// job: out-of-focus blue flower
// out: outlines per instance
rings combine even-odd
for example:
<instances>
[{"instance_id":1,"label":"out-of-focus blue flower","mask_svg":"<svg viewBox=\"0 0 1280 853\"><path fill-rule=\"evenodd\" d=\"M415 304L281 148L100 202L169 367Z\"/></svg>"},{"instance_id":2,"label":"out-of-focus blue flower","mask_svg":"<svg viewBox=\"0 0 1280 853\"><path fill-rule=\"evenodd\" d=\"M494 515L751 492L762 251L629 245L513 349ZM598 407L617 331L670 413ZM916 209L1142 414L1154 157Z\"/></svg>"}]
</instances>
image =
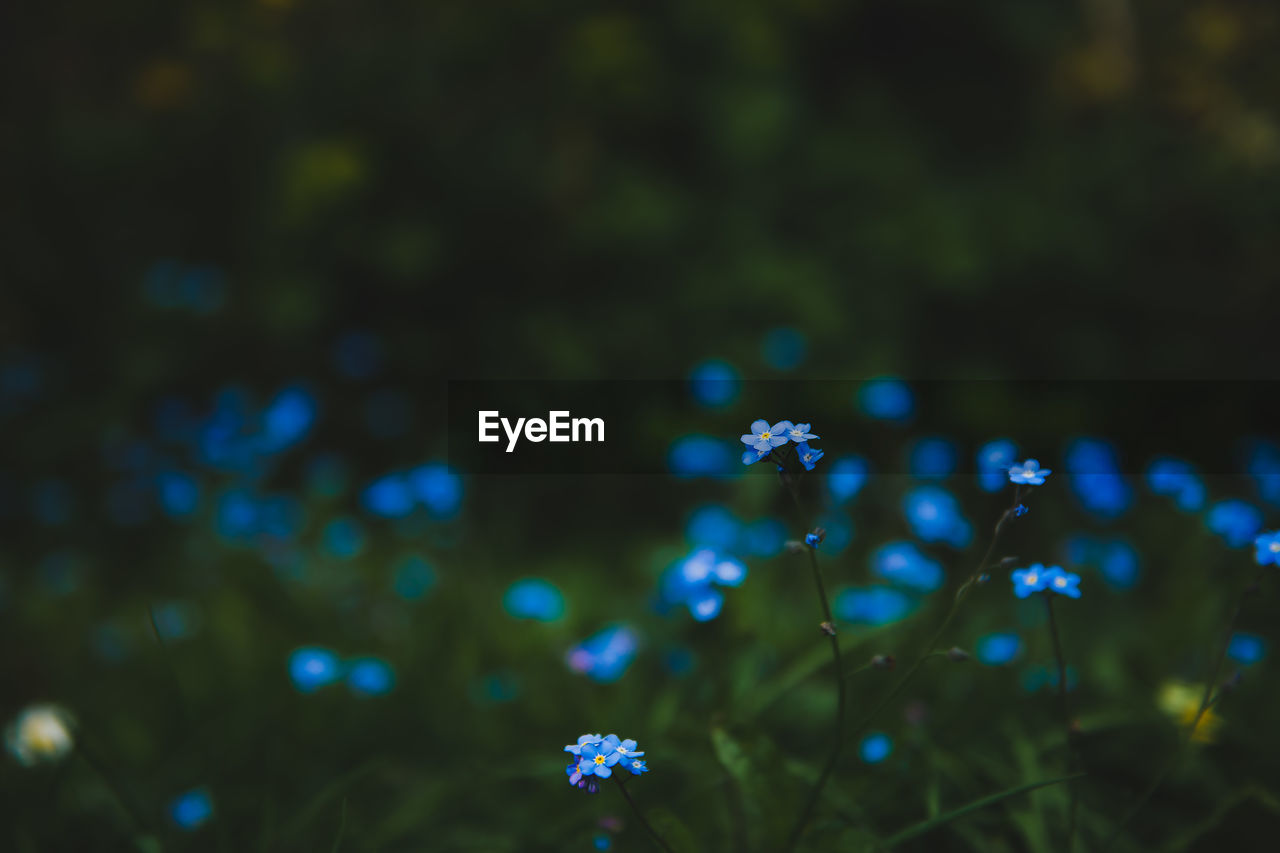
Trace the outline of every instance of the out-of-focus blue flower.
<instances>
[{"instance_id":1,"label":"out-of-focus blue flower","mask_svg":"<svg viewBox=\"0 0 1280 853\"><path fill-rule=\"evenodd\" d=\"M1094 438L1080 438L1072 442L1065 455L1066 469L1070 473L1069 485L1083 509L1104 519L1112 519L1118 517L1128 510L1133 500L1132 490L1121 474L1116 450L1110 442Z\"/></svg>"},{"instance_id":2,"label":"out-of-focus blue flower","mask_svg":"<svg viewBox=\"0 0 1280 853\"><path fill-rule=\"evenodd\" d=\"M1280 504L1280 446L1268 441L1254 440L1248 448L1245 464L1246 469L1255 482L1262 500L1272 504Z\"/></svg>"},{"instance_id":3,"label":"out-of-focus blue flower","mask_svg":"<svg viewBox=\"0 0 1280 853\"><path fill-rule=\"evenodd\" d=\"M810 447L807 443L799 443L796 448L797 454L800 461L806 471L813 471L818 461L825 455L824 451Z\"/></svg>"},{"instance_id":4,"label":"out-of-focus blue flower","mask_svg":"<svg viewBox=\"0 0 1280 853\"><path fill-rule=\"evenodd\" d=\"M1129 589L1136 585L1142 573L1139 554L1129 541L1122 538L1098 539L1082 534L1076 534L1065 542L1065 551L1068 562L1077 565L1092 565L1097 567L1107 583L1118 589Z\"/></svg>"},{"instance_id":5,"label":"out-of-focus blue flower","mask_svg":"<svg viewBox=\"0 0 1280 853\"><path fill-rule=\"evenodd\" d=\"M908 469L912 476L923 479L942 480L954 472L957 462L957 452L954 444L942 437L933 436L920 439L910 446L908 454Z\"/></svg>"},{"instance_id":6,"label":"out-of-focus blue flower","mask_svg":"<svg viewBox=\"0 0 1280 853\"><path fill-rule=\"evenodd\" d=\"M365 536L363 527L354 518L346 517L341 517L332 520L324 528L322 534L322 541L325 549L330 555L342 559L350 559L356 557L363 551L365 543Z\"/></svg>"},{"instance_id":7,"label":"out-of-focus blue flower","mask_svg":"<svg viewBox=\"0 0 1280 853\"><path fill-rule=\"evenodd\" d=\"M397 595L406 600L415 601L424 598L436 583L436 575L430 564L421 555L409 554L399 560L394 569L393 588Z\"/></svg>"},{"instance_id":8,"label":"out-of-focus blue flower","mask_svg":"<svg viewBox=\"0 0 1280 853\"><path fill-rule=\"evenodd\" d=\"M1059 677L1056 666L1051 667L1039 665L1029 667L1023 671L1021 678L1021 686L1027 693L1033 693L1043 689L1057 690ZM1068 664L1066 668L1066 687L1068 691L1074 690L1078 685L1078 672L1074 667Z\"/></svg>"},{"instance_id":9,"label":"out-of-focus blue flower","mask_svg":"<svg viewBox=\"0 0 1280 853\"><path fill-rule=\"evenodd\" d=\"M767 332L762 341L762 355L768 365L778 370L789 371L798 367L803 363L807 353L807 341L803 333L791 327L778 327Z\"/></svg>"},{"instance_id":10,"label":"out-of-focus blue flower","mask_svg":"<svg viewBox=\"0 0 1280 853\"><path fill-rule=\"evenodd\" d=\"M712 360L699 364L690 372L689 383L691 394L698 403L709 408L720 408L730 405L740 395L741 381L737 370L727 362Z\"/></svg>"},{"instance_id":11,"label":"out-of-focus blue flower","mask_svg":"<svg viewBox=\"0 0 1280 853\"><path fill-rule=\"evenodd\" d=\"M194 634L200 628L201 618L200 611L192 605L181 601L166 601L155 606L149 611L153 629L163 640L178 640Z\"/></svg>"},{"instance_id":12,"label":"out-of-focus blue flower","mask_svg":"<svg viewBox=\"0 0 1280 853\"><path fill-rule=\"evenodd\" d=\"M1014 586L1014 595L1020 599L1026 598L1032 594L1044 590L1047 583L1047 571L1043 564L1035 563L1025 569L1014 570L1011 575Z\"/></svg>"},{"instance_id":13,"label":"out-of-focus blue flower","mask_svg":"<svg viewBox=\"0 0 1280 853\"><path fill-rule=\"evenodd\" d=\"M869 474L869 465L865 459L855 456L839 458L827 467L828 474L826 480L828 492L836 503L843 503L855 497L865 485Z\"/></svg>"},{"instance_id":14,"label":"out-of-focus blue flower","mask_svg":"<svg viewBox=\"0 0 1280 853\"><path fill-rule=\"evenodd\" d=\"M1206 524L1211 531L1223 538L1228 546L1236 548L1244 547L1253 542L1263 525L1263 514L1254 506L1244 501L1236 499L1228 499L1216 503L1210 507L1206 515Z\"/></svg>"},{"instance_id":15,"label":"out-of-focus blue flower","mask_svg":"<svg viewBox=\"0 0 1280 853\"><path fill-rule=\"evenodd\" d=\"M740 537L741 552L752 556L771 557L780 554L784 548L787 535L786 525L776 519L764 518L753 522L744 529Z\"/></svg>"},{"instance_id":16,"label":"out-of-focus blue flower","mask_svg":"<svg viewBox=\"0 0 1280 853\"><path fill-rule=\"evenodd\" d=\"M1013 661L1020 653L1022 645L1019 635L1012 633L992 633L979 638L975 647L975 655L981 663L992 666L998 666L1007 664Z\"/></svg>"},{"instance_id":17,"label":"out-of-focus blue flower","mask_svg":"<svg viewBox=\"0 0 1280 853\"><path fill-rule=\"evenodd\" d=\"M607 851L611 849L612 845L612 839L606 832L595 832L592 838L593 847L598 851Z\"/></svg>"},{"instance_id":18,"label":"out-of-focus blue flower","mask_svg":"<svg viewBox=\"0 0 1280 853\"><path fill-rule=\"evenodd\" d=\"M539 578L526 578L515 582L508 587L503 598L503 605L508 614L514 618L546 622L556 621L563 616L565 608L564 597L558 588L549 581Z\"/></svg>"},{"instance_id":19,"label":"out-of-focus blue flower","mask_svg":"<svg viewBox=\"0 0 1280 853\"><path fill-rule=\"evenodd\" d=\"M807 423L793 424L789 421L782 422L787 425L785 432L786 436L794 443L804 445L809 441L819 439L819 436L810 432L811 424Z\"/></svg>"},{"instance_id":20,"label":"out-of-focus blue flower","mask_svg":"<svg viewBox=\"0 0 1280 853\"><path fill-rule=\"evenodd\" d=\"M976 467L979 486L983 491L996 492L1001 490L1009 479L1009 469L1015 465L1017 448L1010 439L996 439L980 447L976 455Z\"/></svg>"},{"instance_id":21,"label":"out-of-focus blue flower","mask_svg":"<svg viewBox=\"0 0 1280 853\"><path fill-rule=\"evenodd\" d=\"M416 504L416 495L407 478L403 474L392 473L380 477L367 486L361 496L361 503L368 512L383 518L402 518L411 514Z\"/></svg>"},{"instance_id":22,"label":"out-of-focus blue flower","mask_svg":"<svg viewBox=\"0 0 1280 853\"><path fill-rule=\"evenodd\" d=\"M736 450L726 441L714 437L702 435L687 435L678 438L671 443L668 452L668 466L673 473L681 477L720 477L729 475L735 472L736 466L734 462ZM744 455L743 462L747 461Z\"/></svg>"},{"instance_id":23,"label":"out-of-focus blue flower","mask_svg":"<svg viewBox=\"0 0 1280 853\"><path fill-rule=\"evenodd\" d=\"M908 595L888 587L875 586L845 589L836 596L833 607L836 616L851 624L863 624L873 626L881 626L901 620L914 611L916 604Z\"/></svg>"},{"instance_id":24,"label":"out-of-focus blue flower","mask_svg":"<svg viewBox=\"0 0 1280 853\"><path fill-rule=\"evenodd\" d=\"M180 828L184 830L194 830L206 822L213 815L213 806L211 796L206 788L201 787L186 792L178 796L170 803L169 812L172 821Z\"/></svg>"},{"instance_id":25,"label":"out-of-focus blue flower","mask_svg":"<svg viewBox=\"0 0 1280 853\"><path fill-rule=\"evenodd\" d=\"M847 549L854 539L855 530L851 519L847 513L839 510L829 510L818 517L815 523L815 529L820 528L824 531L822 539L823 551L830 555L836 555Z\"/></svg>"},{"instance_id":26,"label":"out-of-focus blue flower","mask_svg":"<svg viewBox=\"0 0 1280 853\"><path fill-rule=\"evenodd\" d=\"M789 421L781 421L771 426L768 421L759 418L750 425L751 433L742 435L740 439L748 448L759 451L768 451L789 442L786 432L791 425Z\"/></svg>"},{"instance_id":27,"label":"out-of-focus blue flower","mask_svg":"<svg viewBox=\"0 0 1280 853\"><path fill-rule=\"evenodd\" d=\"M299 386L292 386L281 391L268 405L263 414L263 440L266 450L273 452L285 449L301 441L309 432L316 418L317 406L313 396Z\"/></svg>"},{"instance_id":28,"label":"out-of-focus blue flower","mask_svg":"<svg viewBox=\"0 0 1280 853\"><path fill-rule=\"evenodd\" d=\"M1262 533L1255 540L1255 558L1257 563L1262 566L1271 565L1280 565L1280 530Z\"/></svg>"},{"instance_id":29,"label":"out-of-focus blue flower","mask_svg":"<svg viewBox=\"0 0 1280 853\"><path fill-rule=\"evenodd\" d=\"M692 545L710 548L717 550L729 550L737 543L742 532L742 523L726 508L719 505L706 505L695 510L686 525L686 537Z\"/></svg>"},{"instance_id":30,"label":"out-of-focus blue flower","mask_svg":"<svg viewBox=\"0 0 1280 853\"><path fill-rule=\"evenodd\" d=\"M304 647L295 650L290 654L288 665L289 675L296 689L304 693L310 693L341 679L343 672L341 663L337 655L330 650L320 647Z\"/></svg>"},{"instance_id":31,"label":"out-of-focus blue flower","mask_svg":"<svg viewBox=\"0 0 1280 853\"><path fill-rule=\"evenodd\" d=\"M447 465L443 463L428 463L411 470L407 476L416 496L432 517L443 520L453 518L460 509L463 495L463 487L462 478Z\"/></svg>"},{"instance_id":32,"label":"out-of-focus blue flower","mask_svg":"<svg viewBox=\"0 0 1280 853\"><path fill-rule=\"evenodd\" d=\"M723 594L712 585L736 587L742 583L747 573L746 566L734 558L722 556L712 549L701 548L666 569L660 583L662 599L669 605L685 605L696 621L707 621L716 617L719 613L723 603Z\"/></svg>"},{"instance_id":33,"label":"out-of-focus blue flower","mask_svg":"<svg viewBox=\"0 0 1280 853\"><path fill-rule=\"evenodd\" d=\"M1039 485L1044 483L1047 476L1053 472L1049 469L1041 469L1038 460L1030 458L1021 463L1016 463L1008 469L1008 475L1010 482L1021 485Z\"/></svg>"},{"instance_id":34,"label":"out-of-focus blue flower","mask_svg":"<svg viewBox=\"0 0 1280 853\"><path fill-rule=\"evenodd\" d=\"M1206 490L1203 482L1190 464L1182 460L1168 457L1161 457L1152 461L1146 472L1146 481L1151 491L1156 494L1172 497L1179 509L1190 512L1202 509L1206 498Z\"/></svg>"},{"instance_id":35,"label":"out-of-focus blue flower","mask_svg":"<svg viewBox=\"0 0 1280 853\"><path fill-rule=\"evenodd\" d=\"M1055 566L1045 570L1043 576L1044 588L1051 592L1075 599L1080 598L1082 593L1079 588L1080 578L1078 574L1067 572L1059 567Z\"/></svg>"},{"instance_id":36,"label":"out-of-focus blue flower","mask_svg":"<svg viewBox=\"0 0 1280 853\"><path fill-rule=\"evenodd\" d=\"M638 648L638 637L630 627L623 625L614 625L603 630L572 647L566 655L566 663L571 670L601 683L615 682L622 676L633 660Z\"/></svg>"},{"instance_id":37,"label":"out-of-focus blue flower","mask_svg":"<svg viewBox=\"0 0 1280 853\"><path fill-rule=\"evenodd\" d=\"M199 507L200 495L200 487L197 481L189 475L175 470L159 472L155 477L155 482L161 507L170 518L185 518L195 514Z\"/></svg>"},{"instance_id":38,"label":"out-of-focus blue flower","mask_svg":"<svg viewBox=\"0 0 1280 853\"><path fill-rule=\"evenodd\" d=\"M375 696L387 694L393 690L396 682L395 670L387 661L375 657L366 657L349 661L346 666L346 681L349 689L358 696Z\"/></svg>"},{"instance_id":39,"label":"out-of-focus blue flower","mask_svg":"<svg viewBox=\"0 0 1280 853\"><path fill-rule=\"evenodd\" d=\"M246 490L237 489L224 493L218 501L215 516L215 528L221 537L232 542L242 542L252 537L259 530L259 513L257 503L253 495Z\"/></svg>"},{"instance_id":40,"label":"out-of-focus blue flower","mask_svg":"<svg viewBox=\"0 0 1280 853\"><path fill-rule=\"evenodd\" d=\"M857 406L863 413L872 418L885 421L903 423L910 420L914 412L915 403L913 394L906 383L894 378L881 378L865 382L858 389L856 399Z\"/></svg>"},{"instance_id":41,"label":"out-of-focus blue flower","mask_svg":"<svg viewBox=\"0 0 1280 853\"><path fill-rule=\"evenodd\" d=\"M873 572L886 580L924 592L934 591L942 585L944 577L942 566L924 554L914 543L902 541L889 543L879 547L871 555L871 566Z\"/></svg>"},{"instance_id":42,"label":"out-of-focus blue flower","mask_svg":"<svg viewBox=\"0 0 1280 853\"><path fill-rule=\"evenodd\" d=\"M943 542L957 548L967 547L972 538L972 527L961 515L958 503L949 492L938 486L920 486L907 493L903 500L904 515L915 536L925 542Z\"/></svg>"},{"instance_id":43,"label":"out-of-focus blue flower","mask_svg":"<svg viewBox=\"0 0 1280 853\"><path fill-rule=\"evenodd\" d=\"M865 763L874 764L883 762L893 752L893 741L887 734L880 732L873 732L867 734L859 744L859 756Z\"/></svg>"},{"instance_id":44,"label":"out-of-focus blue flower","mask_svg":"<svg viewBox=\"0 0 1280 853\"><path fill-rule=\"evenodd\" d=\"M333 359L335 367L340 374L348 378L360 380L369 378L376 374L383 364L383 348L381 342L374 335L361 331L350 331L340 337L333 348Z\"/></svg>"},{"instance_id":45,"label":"out-of-focus blue flower","mask_svg":"<svg viewBox=\"0 0 1280 853\"><path fill-rule=\"evenodd\" d=\"M1266 641L1257 635L1241 632L1237 632L1232 635L1228 645L1227 653L1230 658L1238 663L1246 666L1254 664L1266 658L1267 648Z\"/></svg>"},{"instance_id":46,"label":"out-of-focus blue flower","mask_svg":"<svg viewBox=\"0 0 1280 853\"><path fill-rule=\"evenodd\" d=\"M70 487L63 481L52 479L44 479L36 484L33 491L33 507L36 520L44 526L61 526L70 521L74 508L74 499Z\"/></svg>"}]
</instances>

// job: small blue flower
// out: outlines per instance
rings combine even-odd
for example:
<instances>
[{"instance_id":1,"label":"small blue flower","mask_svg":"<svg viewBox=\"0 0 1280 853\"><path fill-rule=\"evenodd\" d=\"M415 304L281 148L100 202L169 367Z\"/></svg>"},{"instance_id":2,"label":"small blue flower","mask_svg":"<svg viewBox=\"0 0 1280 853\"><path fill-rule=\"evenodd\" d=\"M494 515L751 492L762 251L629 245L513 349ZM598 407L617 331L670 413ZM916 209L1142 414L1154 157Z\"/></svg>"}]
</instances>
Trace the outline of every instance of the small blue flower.
<instances>
[{"instance_id":1,"label":"small blue flower","mask_svg":"<svg viewBox=\"0 0 1280 853\"><path fill-rule=\"evenodd\" d=\"M1260 566L1271 565L1280 565L1280 530L1265 532L1257 537L1255 541L1256 549L1256 561Z\"/></svg>"},{"instance_id":2,"label":"small blue flower","mask_svg":"<svg viewBox=\"0 0 1280 853\"><path fill-rule=\"evenodd\" d=\"M1015 518L1019 518L1028 513L1029 509L1026 505L1020 503L1013 510Z\"/></svg>"},{"instance_id":3,"label":"small blue flower","mask_svg":"<svg viewBox=\"0 0 1280 853\"><path fill-rule=\"evenodd\" d=\"M1033 593L1043 591L1047 584L1047 571L1042 563L1035 563L1025 569L1013 571L1011 576L1014 584L1014 595L1021 599L1029 597Z\"/></svg>"},{"instance_id":4,"label":"small blue flower","mask_svg":"<svg viewBox=\"0 0 1280 853\"><path fill-rule=\"evenodd\" d=\"M769 455L770 450L760 450L750 449L743 452L742 457L742 464L747 465L754 464Z\"/></svg>"},{"instance_id":5,"label":"small blue flower","mask_svg":"<svg viewBox=\"0 0 1280 853\"><path fill-rule=\"evenodd\" d=\"M1252 634L1237 632L1232 635L1229 642L1227 654L1231 659L1243 665L1248 666L1258 662L1265 658L1267 649L1266 642L1263 638Z\"/></svg>"},{"instance_id":6,"label":"small blue flower","mask_svg":"<svg viewBox=\"0 0 1280 853\"><path fill-rule=\"evenodd\" d=\"M1012 465L1008 471L1010 481L1016 484L1025 485L1039 485L1044 483L1047 476L1052 473L1050 469L1041 469L1037 459L1027 459L1024 463Z\"/></svg>"},{"instance_id":7,"label":"small blue flower","mask_svg":"<svg viewBox=\"0 0 1280 853\"><path fill-rule=\"evenodd\" d=\"M613 748L623 760L641 757L645 754L643 751L638 751L638 743L633 739L620 739L614 734L610 734L603 739L602 743L611 745Z\"/></svg>"},{"instance_id":8,"label":"small blue flower","mask_svg":"<svg viewBox=\"0 0 1280 853\"><path fill-rule=\"evenodd\" d=\"M602 735L598 734L584 734L577 739L577 743L572 745L566 745L563 750L570 753L575 756L580 756L582 746L590 744L598 744L602 743L604 739Z\"/></svg>"},{"instance_id":9,"label":"small blue flower","mask_svg":"<svg viewBox=\"0 0 1280 853\"><path fill-rule=\"evenodd\" d=\"M823 541L817 533L811 532L806 534L805 539L805 543L810 547L815 548Z\"/></svg>"},{"instance_id":10,"label":"small blue flower","mask_svg":"<svg viewBox=\"0 0 1280 853\"><path fill-rule=\"evenodd\" d=\"M998 439L987 443L977 451L977 469L980 488L988 492L998 492L1007 481L1007 471L1015 462L1016 445L1008 439Z\"/></svg>"},{"instance_id":11,"label":"small blue flower","mask_svg":"<svg viewBox=\"0 0 1280 853\"><path fill-rule=\"evenodd\" d=\"M614 746L606 741L598 743L586 743L580 749L579 769L584 777L594 775L600 778L609 778L612 774L612 768L622 759Z\"/></svg>"},{"instance_id":12,"label":"small blue flower","mask_svg":"<svg viewBox=\"0 0 1280 853\"><path fill-rule=\"evenodd\" d=\"M633 758L625 761L624 767L634 775L640 775L648 771L646 764L643 760Z\"/></svg>"},{"instance_id":13,"label":"small blue flower","mask_svg":"<svg viewBox=\"0 0 1280 853\"><path fill-rule=\"evenodd\" d=\"M1065 571L1059 567L1054 566L1047 569L1043 574L1044 585L1046 590L1075 599L1081 598L1081 592L1079 588L1080 576L1076 574Z\"/></svg>"},{"instance_id":14,"label":"small blue flower","mask_svg":"<svg viewBox=\"0 0 1280 853\"><path fill-rule=\"evenodd\" d=\"M288 665L290 677L298 691L310 693L336 681L343 676L343 668L336 654L327 649L316 647L306 647L297 649L290 654Z\"/></svg>"},{"instance_id":15,"label":"small blue flower","mask_svg":"<svg viewBox=\"0 0 1280 853\"><path fill-rule=\"evenodd\" d=\"M741 436L741 441L749 447L759 451L767 452L788 442L789 438L784 431L790 426L789 422L779 422L771 427L766 420L760 419L753 422L750 428L752 432Z\"/></svg>"},{"instance_id":16,"label":"small blue flower","mask_svg":"<svg viewBox=\"0 0 1280 853\"><path fill-rule=\"evenodd\" d=\"M822 450L811 448L805 441L797 444L796 450L800 460L806 471L813 471L817 462L825 455Z\"/></svg>"},{"instance_id":17,"label":"small blue flower","mask_svg":"<svg viewBox=\"0 0 1280 853\"><path fill-rule=\"evenodd\" d=\"M811 440L817 439L820 437L810 432L811 424L807 423L792 425L790 421L785 421L779 426L786 426L785 434L788 439L798 444L803 444Z\"/></svg>"}]
</instances>

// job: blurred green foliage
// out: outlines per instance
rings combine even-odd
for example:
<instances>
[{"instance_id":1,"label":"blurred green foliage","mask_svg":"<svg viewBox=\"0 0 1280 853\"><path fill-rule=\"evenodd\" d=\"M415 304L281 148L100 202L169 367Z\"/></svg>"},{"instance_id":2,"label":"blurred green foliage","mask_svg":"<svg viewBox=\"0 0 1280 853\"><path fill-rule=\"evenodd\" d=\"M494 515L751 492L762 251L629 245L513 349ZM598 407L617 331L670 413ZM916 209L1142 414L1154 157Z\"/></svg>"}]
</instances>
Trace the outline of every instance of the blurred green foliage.
<instances>
[{"instance_id":1,"label":"blurred green foliage","mask_svg":"<svg viewBox=\"0 0 1280 853\"><path fill-rule=\"evenodd\" d=\"M0 608L6 720L37 699L67 706L107 777L76 756L54 768L0 769L5 850L588 850L601 818L622 817L616 850L645 850L648 843L611 790L591 798L566 786L560 745L601 729L640 739L653 771L630 786L661 832L682 849L777 850L823 760L834 705L813 590L799 558L760 559L714 623L657 617L648 607L659 572L687 550L681 530L692 507L722 501L744 519L775 517L802 531L770 477L724 483L615 478L471 479L459 518L404 528L372 522L360 557L342 562L317 548L325 521L357 510L358 488L390 468L445 454L443 380L464 377L673 378L707 357L726 358L750 378L786 376L760 356L761 335L780 325L804 330L807 376L1260 378L1274 372L1280 208L1280 13L1253 2L662 2L651 4L131 0L27 5L3 11L4 123L0 358L41 364L41 394L3 416L3 484L17 495L48 476L71 484L79 502L66 525L38 525L22 501L0 517ZM1187 516L1143 502L1123 527L1143 552L1145 581L1124 595L1086 577L1087 597L1061 610L1081 737L1080 848L1094 850L1176 744L1179 732L1155 702L1165 680L1203 681L1250 563ZM896 739L890 760L868 767L849 744L804 843L811 850L856 849L979 798L1064 773L1055 696L1022 691L1018 670L934 660L874 725ZM261 552L231 548L213 532L213 475L194 520L119 527L106 519L103 445L148 436L155 402L174 393L203 405L230 382L261 396L302 377L323 401L319 431L260 485L304 498L305 584L273 571ZM1274 683L1250 676L1214 710L1226 720L1216 744L1198 745L1130 826L1125 849L1263 850L1278 821ZM908 850L1057 851L1070 789L1058 784L1005 800L902 844ZM401 681L392 695L360 700L339 687L300 696L285 675L288 651L309 643L392 660ZM866 553L903 532L893 481L867 490L854 506L855 544L824 566L833 587L867 582ZM945 641L966 648L988 631L1018 628L1030 661L1049 662L1048 635L995 582L976 593ZM647 643L621 682L597 686L564 667L564 649L619 618L638 626ZM848 659L918 652L945 610L945 590L909 621L882 629L841 627ZM1067 533L1092 523L1048 489L1006 542L1008 554L1050 555ZM226 290L209 311L156 304L146 286L163 260L214 271ZM562 622L514 622L501 611L502 591L526 575L553 578L569 602ZM372 331L385 346L386 368L370 386L334 375L333 343L352 328ZM408 431L392 440L369 435L359 413L372 389L406 393ZM959 488L978 541L946 562L952 584L971 570L1002 503ZM406 551L425 553L440 581L420 603L392 594L390 568ZM181 832L165 814L173 796L208 785L216 816L196 833ZM147 610L173 599L195 605L201 629L157 644ZM320 450L342 455L350 482L330 495L307 490L305 465ZM888 689L896 673L871 669L850 680L852 717ZM1241 620L1274 643L1275 580ZM69 549L76 583L61 591L39 567ZM660 654L673 645L693 650L694 672L674 679ZM823 435L828 452L864 452L862 435ZM125 649L113 663L95 639L106 626Z\"/></svg>"}]
</instances>

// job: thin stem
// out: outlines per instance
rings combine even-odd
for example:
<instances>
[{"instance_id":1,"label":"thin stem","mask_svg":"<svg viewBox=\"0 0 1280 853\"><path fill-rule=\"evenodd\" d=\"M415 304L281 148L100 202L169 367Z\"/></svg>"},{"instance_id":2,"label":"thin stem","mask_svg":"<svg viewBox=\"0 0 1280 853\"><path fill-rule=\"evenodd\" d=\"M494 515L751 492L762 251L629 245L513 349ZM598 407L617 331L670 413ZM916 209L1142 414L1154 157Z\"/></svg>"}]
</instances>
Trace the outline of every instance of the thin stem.
<instances>
[{"instance_id":1,"label":"thin stem","mask_svg":"<svg viewBox=\"0 0 1280 853\"><path fill-rule=\"evenodd\" d=\"M1058 672L1058 687L1064 731L1066 756L1066 775L1071 775L1075 770L1075 755L1072 723L1069 706L1065 657L1056 621L1053 603L1055 594L1046 590L1043 594L1045 600L1049 626ZM1068 785L1070 796L1066 845L1066 853L1073 853L1074 841L1078 800L1076 786Z\"/></svg>"},{"instance_id":2,"label":"thin stem","mask_svg":"<svg viewBox=\"0 0 1280 853\"><path fill-rule=\"evenodd\" d=\"M1260 567L1253 580L1240 594L1226 627L1224 640L1211 668L1198 710L1183 735L1177 748L1164 769L1144 790L1135 803L1121 819L1104 842L1102 849L1107 850L1114 844L1125 827L1147 803L1158 789L1175 771L1205 713L1222 697L1222 690L1215 693L1222 667L1225 661L1233 632L1247 598L1258 588L1263 576L1263 571Z\"/></svg>"},{"instance_id":3,"label":"thin stem","mask_svg":"<svg viewBox=\"0 0 1280 853\"><path fill-rule=\"evenodd\" d=\"M844 671L838 637L834 631L834 620L814 548L808 548L810 563L828 631L834 664L837 704L835 715L833 737L827 760L811 790L805 805L793 829L786 850L794 849L829 778L837 763L845 742L845 709L846 699Z\"/></svg>"},{"instance_id":4,"label":"thin stem","mask_svg":"<svg viewBox=\"0 0 1280 853\"><path fill-rule=\"evenodd\" d=\"M674 853L670 846L649 822L645 817L627 789L625 783L619 774L614 776L618 788L634 812L638 820L647 831L656 844L669 853Z\"/></svg>"},{"instance_id":5,"label":"thin stem","mask_svg":"<svg viewBox=\"0 0 1280 853\"><path fill-rule=\"evenodd\" d=\"M76 740L75 751L98 776L111 793L127 817L135 835L143 834L146 830L147 822L140 807L134 801L132 795L118 778L86 743L83 735Z\"/></svg>"},{"instance_id":6,"label":"thin stem","mask_svg":"<svg viewBox=\"0 0 1280 853\"><path fill-rule=\"evenodd\" d=\"M861 732L904 689L924 663L936 654L935 649L958 610L961 603L987 567L1006 523L1015 516L1015 511L1020 502L1022 491L1020 485L1015 491L1013 503L1002 514L995 525L988 548L972 573L957 590L949 610L920 655L891 689L860 721L852 730L853 737Z\"/></svg>"}]
</instances>

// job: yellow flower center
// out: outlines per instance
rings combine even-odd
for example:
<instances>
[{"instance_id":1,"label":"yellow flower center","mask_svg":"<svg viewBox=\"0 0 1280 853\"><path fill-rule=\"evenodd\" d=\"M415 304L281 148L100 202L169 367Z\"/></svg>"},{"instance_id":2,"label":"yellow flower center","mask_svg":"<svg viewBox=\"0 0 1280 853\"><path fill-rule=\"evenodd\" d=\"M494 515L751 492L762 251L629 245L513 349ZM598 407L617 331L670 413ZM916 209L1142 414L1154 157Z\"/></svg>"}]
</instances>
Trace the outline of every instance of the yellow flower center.
<instances>
[{"instance_id":1,"label":"yellow flower center","mask_svg":"<svg viewBox=\"0 0 1280 853\"><path fill-rule=\"evenodd\" d=\"M601 755L596 755L593 762L597 765L601 765L605 764L606 760L605 756Z\"/></svg>"},{"instance_id":2,"label":"yellow flower center","mask_svg":"<svg viewBox=\"0 0 1280 853\"><path fill-rule=\"evenodd\" d=\"M1057 587L1061 588L1067 586L1067 579L1060 577L1056 578L1054 582Z\"/></svg>"},{"instance_id":3,"label":"yellow flower center","mask_svg":"<svg viewBox=\"0 0 1280 853\"><path fill-rule=\"evenodd\" d=\"M768 431L764 431L766 432L761 433L761 438L766 439L767 439L771 438L771 433Z\"/></svg>"},{"instance_id":4,"label":"yellow flower center","mask_svg":"<svg viewBox=\"0 0 1280 853\"><path fill-rule=\"evenodd\" d=\"M1269 547L1273 553L1280 553L1280 540L1272 542Z\"/></svg>"},{"instance_id":5,"label":"yellow flower center","mask_svg":"<svg viewBox=\"0 0 1280 853\"><path fill-rule=\"evenodd\" d=\"M1038 583L1038 574L1032 573L1027 575L1025 581L1026 585L1032 585Z\"/></svg>"}]
</instances>

